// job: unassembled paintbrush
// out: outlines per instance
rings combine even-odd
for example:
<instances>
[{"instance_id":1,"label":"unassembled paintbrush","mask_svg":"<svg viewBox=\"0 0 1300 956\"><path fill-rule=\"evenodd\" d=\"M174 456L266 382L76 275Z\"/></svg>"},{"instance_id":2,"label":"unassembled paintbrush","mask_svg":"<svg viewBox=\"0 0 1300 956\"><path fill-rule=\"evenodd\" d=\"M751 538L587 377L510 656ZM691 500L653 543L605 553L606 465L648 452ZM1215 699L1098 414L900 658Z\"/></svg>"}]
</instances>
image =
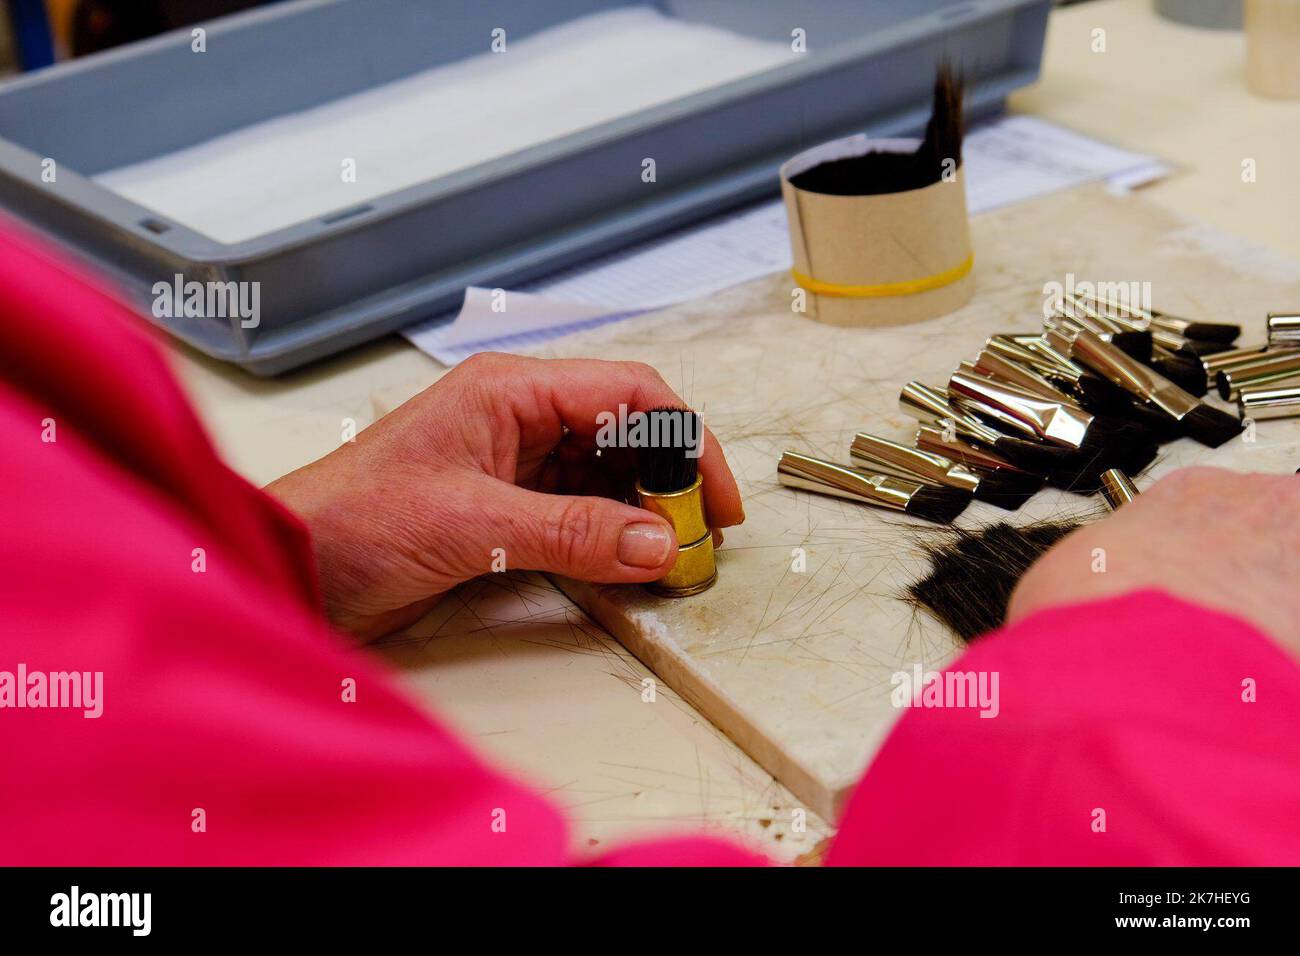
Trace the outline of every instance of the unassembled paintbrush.
<instances>
[{"instance_id":1,"label":"unassembled paintbrush","mask_svg":"<svg viewBox=\"0 0 1300 956\"><path fill-rule=\"evenodd\" d=\"M1145 468L1156 456L1157 448L1149 435L1138 425L1123 419L1093 415L1070 402L1047 398L1002 380L967 372L959 368L949 379L949 395L959 406L985 416L995 411L999 420L1008 420L1028 437L1033 437L1078 451L1080 459L1066 487L1073 488L1093 488L1102 470L1115 465L1135 472Z\"/></svg>"},{"instance_id":2,"label":"unassembled paintbrush","mask_svg":"<svg viewBox=\"0 0 1300 956\"><path fill-rule=\"evenodd\" d=\"M668 440L637 448L637 493L641 507L661 516L673 526L678 542L678 556L668 575L646 587L661 596L682 597L702 592L716 582L716 566L713 540L704 509L698 464L703 428L695 412L683 409L663 408L647 412L651 434Z\"/></svg>"},{"instance_id":3,"label":"unassembled paintbrush","mask_svg":"<svg viewBox=\"0 0 1300 956\"><path fill-rule=\"evenodd\" d=\"M1240 423L1230 415L1202 402L1149 367L1141 364L1086 329L1068 337L1061 331L1048 331L1047 340L1059 351L1067 352L1072 357L1167 415L1178 424L1182 434L1210 447L1219 447L1240 432Z\"/></svg>"},{"instance_id":4,"label":"unassembled paintbrush","mask_svg":"<svg viewBox=\"0 0 1300 956\"><path fill-rule=\"evenodd\" d=\"M778 463L778 481L782 486L810 491L904 513L939 523L949 523L963 511L972 499L972 491L876 473L871 473L787 450Z\"/></svg>"},{"instance_id":5,"label":"unassembled paintbrush","mask_svg":"<svg viewBox=\"0 0 1300 956\"><path fill-rule=\"evenodd\" d=\"M934 424L950 422L956 435L992 450L1017 467L1035 474L1050 477L1074 470L1078 457L1077 452L1066 448L1014 437L1006 434L952 405L945 389L932 387L913 380L901 389L899 402L901 410L923 422Z\"/></svg>"},{"instance_id":6,"label":"unassembled paintbrush","mask_svg":"<svg viewBox=\"0 0 1300 956\"><path fill-rule=\"evenodd\" d=\"M1226 348L1239 337L1241 330L1239 324L1215 323L1189 319L1152 309L1147 309L1095 295L1084 297L1095 307L1113 318L1124 318L1143 323L1151 328L1153 332L1160 330L1202 342L1217 343Z\"/></svg>"},{"instance_id":7,"label":"unassembled paintbrush","mask_svg":"<svg viewBox=\"0 0 1300 956\"><path fill-rule=\"evenodd\" d=\"M1037 361L1032 368L1059 388L1066 391L1079 405L1096 414L1111 415L1132 421L1147 431L1154 441L1164 441L1176 436L1176 430L1166 416L1139 403L1130 393L1078 365L1051 347L1040 335L995 335L986 341L986 351L991 351L1019 364Z\"/></svg>"},{"instance_id":8,"label":"unassembled paintbrush","mask_svg":"<svg viewBox=\"0 0 1300 956\"><path fill-rule=\"evenodd\" d=\"M1043 481L1035 476L1016 471L986 472L973 470L943 455L918 449L865 433L858 433L850 449L855 466L874 472L900 476L961 489L969 492L978 500L1009 510L1017 510L1042 487Z\"/></svg>"}]
</instances>

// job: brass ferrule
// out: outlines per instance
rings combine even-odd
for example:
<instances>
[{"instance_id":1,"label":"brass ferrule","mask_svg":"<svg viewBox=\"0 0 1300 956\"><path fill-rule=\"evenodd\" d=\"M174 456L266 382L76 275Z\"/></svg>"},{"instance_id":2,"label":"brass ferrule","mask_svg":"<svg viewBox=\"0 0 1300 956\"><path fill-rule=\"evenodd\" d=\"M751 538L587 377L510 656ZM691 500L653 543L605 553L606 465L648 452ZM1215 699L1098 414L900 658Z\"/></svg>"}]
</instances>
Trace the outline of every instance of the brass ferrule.
<instances>
[{"instance_id":1,"label":"brass ferrule","mask_svg":"<svg viewBox=\"0 0 1300 956\"><path fill-rule=\"evenodd\" d=\"M1103 498L1111 511L1115 511L1121 506L1135 499L1138 495L1138 490L1129 477L1121 470L1112 468L1102 473L1100 477L1100 487Z\"/></svg>"},{"instance_id":2,"label":"brass ferrule","mask_svg":"<svg viewBox=\"0 0 1300 956\"><path fill-rule=\"evenodd\" d=\"M646 491L638 482L636 489L641 507L665 519L672 525L678 541L678 556L671 570L662 578L646 587L661 596L680 597L700 593L716 582L716 564L712 534L705 515L702 494L702 478L698 476L692 485L679 491L663 493Z\"/></svg>"},{"instance_id":3,"label":"brass ferrule","mask_svg":"<svg viewBox=\"0 0 1300 956\"><path fill-rule=\"evenodd\" d=\"M684 597L710 589L718 577L718 564L714 555L714 538L705 518L705 499L702 492L703 480L698 476L692 485L677 492L649 492L638 483L637 495L644 510L653 512L668 522L677 536L677 560L667 574L645 587L664 597Z\"/></svg>"}]
</instances>

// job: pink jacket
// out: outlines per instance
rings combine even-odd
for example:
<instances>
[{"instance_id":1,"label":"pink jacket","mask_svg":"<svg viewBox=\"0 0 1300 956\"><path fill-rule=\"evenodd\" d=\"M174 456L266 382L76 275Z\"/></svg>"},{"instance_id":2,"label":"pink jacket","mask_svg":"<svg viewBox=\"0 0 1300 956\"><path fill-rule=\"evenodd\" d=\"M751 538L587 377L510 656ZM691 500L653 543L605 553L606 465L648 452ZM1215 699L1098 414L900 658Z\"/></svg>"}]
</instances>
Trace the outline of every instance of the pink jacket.
<instances>
[{"instance_id":1,"label":"pink jacket","mask_svg":"<svg viewBox=\"0 0 1300 956\"><path fill-rule=\"evenodd\" d=\"M221 464L142 323L42 246L11 230L0 234L0 768L0 864L557 864L574 862L562 818L545 799L484 764L464 744L406 700L378 663L329 630L321 613L306 530L296 519ZM1151 592L1086 607L1053 610L979 642L952 669L999 673L1000 714L988 720L972 709L911 709L901 720L850 801L828 861L839 864L1193 864L1300 863L1300 670L1273 643L1246 624ZM752 864L762 857L721 840L690 838L626 846L596 860L608 864ZM24 673L102 672L101 714L39 705L48 699L17 678ZM356 680L356 703L341 701L344 679Z\"/></svg>"}]
</instances>

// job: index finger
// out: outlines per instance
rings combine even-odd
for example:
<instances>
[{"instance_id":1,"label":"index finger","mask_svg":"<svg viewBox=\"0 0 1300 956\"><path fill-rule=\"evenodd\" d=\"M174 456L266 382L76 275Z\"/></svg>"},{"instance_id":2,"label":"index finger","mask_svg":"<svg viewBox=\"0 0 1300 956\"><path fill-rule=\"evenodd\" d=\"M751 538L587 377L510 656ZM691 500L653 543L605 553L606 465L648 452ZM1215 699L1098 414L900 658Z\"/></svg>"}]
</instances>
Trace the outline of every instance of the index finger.
<instances>
[{"instance_id":1,"label":"index finger","mask_svg":"<svg viewBox=\"0 0 1300 956\"><path fill-rule=\"evenodd\" d=\"M621 404L630 412L648 412L657 408L685 408L689 407L652 366L638 362L614 362L592 359L524 359L516 370L528 387L512 388L506 395L518 421L534 425L560 424L580 437L595 439L604 416L617 415ZM726 527L741 523L745 516L739 490L720 443L706 424L698 466L708 520L712 527ZM554 414L554 423L543 420Z\"/></svg>"}]
</instances>

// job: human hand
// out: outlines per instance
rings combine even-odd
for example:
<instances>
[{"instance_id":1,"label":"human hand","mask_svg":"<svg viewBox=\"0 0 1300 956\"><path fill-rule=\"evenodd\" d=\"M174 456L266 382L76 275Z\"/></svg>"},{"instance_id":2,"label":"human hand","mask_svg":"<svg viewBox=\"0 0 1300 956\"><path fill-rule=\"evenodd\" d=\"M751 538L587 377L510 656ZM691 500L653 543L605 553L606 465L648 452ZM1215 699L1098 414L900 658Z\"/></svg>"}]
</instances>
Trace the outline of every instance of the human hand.
<instances>
[{"instance_id":1,"label":"human hand","mask_svg":"<svg viewBox=\"0 0 1300 956\"><path fill-rule=\"evenodd\" d=\"M271 483L266 490L299 515L310 528L328 613L336 625L368 639L414 622L454 585L493 570L499 556L509 568L540 570L603 583L651 582L663 576L675 561L677 543L671 526L661 517L620 501L632 486L633 460L627 449L596 449L597 413L616 412L621 403L634 412L685 405L653 368L642 364L588 360L543 360L492 353L477 355L330 454ZM699 466L707 515L713 529L741 523L744 517L738 489L718 443L706 430Z\"/></svg>"},{"instance_id":2,"label":"human hand","mask_svg":"<svg viewBox=\"0 0 1300 956\"><path fill-rule=\"evenodd\" d=\"M1008 624L1048 606L1101 599L1144 588L1159 589L1190 602L1238 616L1270 634L1294 655L1300 655L1300 476L1247 474L1198 466L1173 472L1109 517L1076 530L1051 549L1026 572L1012 596L1007 615ZM1104 549L1105 572L1093 573L1095 549Z\"/></svg>"}]
</instances>

